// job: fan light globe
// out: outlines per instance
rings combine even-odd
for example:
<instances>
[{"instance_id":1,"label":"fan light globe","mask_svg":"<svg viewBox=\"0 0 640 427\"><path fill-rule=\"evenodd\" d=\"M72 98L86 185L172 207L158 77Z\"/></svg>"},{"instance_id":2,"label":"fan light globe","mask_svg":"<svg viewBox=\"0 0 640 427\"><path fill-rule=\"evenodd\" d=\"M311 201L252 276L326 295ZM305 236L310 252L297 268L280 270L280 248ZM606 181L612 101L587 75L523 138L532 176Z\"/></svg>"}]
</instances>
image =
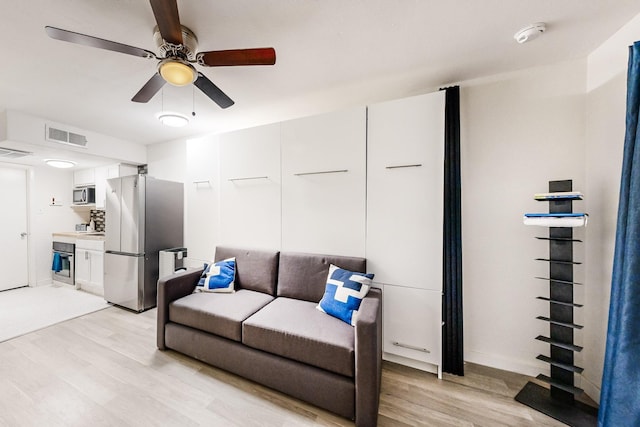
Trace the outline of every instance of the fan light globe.
<instances>
[{"instance_id":1,"label":"fan light globe","mask_svg":"<svg viewBox=\"0 0 640 427\"><path fill-rule=\"evenodd\" d=\"M175 86L184 86L193 83L196 78L196 70L189 64L175 60L168 60L170 61L160 63L159 72L165 81Z\"/></svg>"}]
</instances>

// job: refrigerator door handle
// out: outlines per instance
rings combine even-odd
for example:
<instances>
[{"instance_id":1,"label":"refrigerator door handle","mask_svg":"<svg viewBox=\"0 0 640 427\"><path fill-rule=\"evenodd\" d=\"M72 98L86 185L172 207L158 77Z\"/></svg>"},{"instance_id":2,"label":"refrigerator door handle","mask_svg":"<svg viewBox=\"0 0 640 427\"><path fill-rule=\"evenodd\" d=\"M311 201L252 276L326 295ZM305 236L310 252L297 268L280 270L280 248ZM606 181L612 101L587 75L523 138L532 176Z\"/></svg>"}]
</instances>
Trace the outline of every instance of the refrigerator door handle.
<instances>
[{"instance_id":1,"label":"refrigerator door handle","mask_svg":"<svg viewBox=\"0 0 640 427\"><path fill-rule=\"evenodd\" d=\"M110 254L127 256L136 257L143 257L146 255L143 253L134 253L124 252L118 251L108 250L104 253Z\"/></svg>"}]
</instances>

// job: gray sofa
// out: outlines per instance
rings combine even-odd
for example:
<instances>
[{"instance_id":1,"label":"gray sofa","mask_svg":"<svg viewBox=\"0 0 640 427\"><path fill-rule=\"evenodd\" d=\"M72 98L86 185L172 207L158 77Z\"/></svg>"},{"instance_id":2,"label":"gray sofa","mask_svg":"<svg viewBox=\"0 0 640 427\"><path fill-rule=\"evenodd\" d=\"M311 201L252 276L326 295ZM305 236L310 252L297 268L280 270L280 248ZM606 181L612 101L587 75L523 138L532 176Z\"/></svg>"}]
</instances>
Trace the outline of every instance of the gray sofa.
<instances>
[{"instance_id":1,"label":"gray sofa","mask_svg":"<svg viewBox=\"0 0 640 427\"><path fill-rule=\"evenodd\" d=\"M172 349L287 394L355 421L356 426L375 426L377 422L381 368L381 292L373 287L362 302L355 327L317 310L316 306L324 294L329 265L333 264L350 271L365 272L366 261L362 258L257 250L226 247L216 247L215 261L236 257L236 292L231 294L193 292L203 270L190 270L160 279L158 283L157 345L160 350Z\"/></svg>"}]
</instances>

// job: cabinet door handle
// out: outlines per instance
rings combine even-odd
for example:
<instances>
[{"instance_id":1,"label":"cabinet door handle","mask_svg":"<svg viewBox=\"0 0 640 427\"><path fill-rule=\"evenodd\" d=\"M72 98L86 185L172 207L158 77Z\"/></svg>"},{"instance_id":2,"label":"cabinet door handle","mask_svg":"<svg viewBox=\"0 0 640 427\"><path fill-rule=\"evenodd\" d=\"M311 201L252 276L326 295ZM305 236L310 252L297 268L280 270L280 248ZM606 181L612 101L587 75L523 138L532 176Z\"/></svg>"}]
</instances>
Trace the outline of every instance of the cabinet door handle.
<instances>
[{"instance_id":1,"label":"cabinet door handle","mask_svg":"<svg viewBox=\"0 0 640 427\"><path fill-rule=\"evenodd\" d=\"M405 168L420 167L423 165L421 164L408 164L406 165L402 165L386 166L386 169L394 169Z\"/></svg>"},{"instance_id":2,"label":"cabinet door handle","mask_svg":"<svg viewBox=\"0 0 640 427\"><path fill-rule=\"evenodd\" d=\"M268 179L268 176L258 176L256 177L248 177L234 178L230 178L227 180L232 182L235 181L251 180Z\"/></svg>"},{"instance_id":3,"label":"cabinet door handle","mask_svg":"<svg viewBox=\"0 0 640 427\"><path fill-rule=\"evenodd\" d=\"M89 259L89 255L88 251L84 251L85 256L85 260L88 260Z\"/></svg>"},{"instance_id":4,"label":"cabinet door handle","mask_svg":"<svg viewBox=\"0 0 640 427\"><path fill-rule=\"evenodd\" d=\"M298 176L312 175L325 174L340 173L344 173L348 172L348 169L341 169L343 170L338 170L322 171L310 172L296 173L293 175Z\"/></svg>"},{"instance_id":5,"label":"cabinet door handle","mask_svg":"<svg viewBox=\"0 0 640 427\"><path fill-rule=\"evenodd\" d=\"M414 346L407 344L402 343L395 341L391 343L392 345L400 347L410 349L427 353L431 353L430 352L428 349L420 347Z\"/></svg>"}]
</instances>

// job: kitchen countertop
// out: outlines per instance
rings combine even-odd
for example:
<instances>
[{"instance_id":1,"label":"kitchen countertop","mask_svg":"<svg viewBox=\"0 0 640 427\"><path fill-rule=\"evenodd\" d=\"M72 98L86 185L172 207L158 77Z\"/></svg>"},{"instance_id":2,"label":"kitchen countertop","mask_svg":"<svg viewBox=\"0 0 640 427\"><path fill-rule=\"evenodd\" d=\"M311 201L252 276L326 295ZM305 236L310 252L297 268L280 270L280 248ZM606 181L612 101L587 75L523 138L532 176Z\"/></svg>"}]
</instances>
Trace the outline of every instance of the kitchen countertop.
<instances>
[{"instance_id":1,"label":"kitchen countertop","mask_svg":"<svg viewBox=\"0 0 640 427\"><path fill-rule=\"evenodd\" d=\"M79 239L88 240L105 240L105 236L104 232L95 232L77 231L72 232L56 232L52 233L54 238L57 236L62 237Z\"/></svg>"}]
</instances>

